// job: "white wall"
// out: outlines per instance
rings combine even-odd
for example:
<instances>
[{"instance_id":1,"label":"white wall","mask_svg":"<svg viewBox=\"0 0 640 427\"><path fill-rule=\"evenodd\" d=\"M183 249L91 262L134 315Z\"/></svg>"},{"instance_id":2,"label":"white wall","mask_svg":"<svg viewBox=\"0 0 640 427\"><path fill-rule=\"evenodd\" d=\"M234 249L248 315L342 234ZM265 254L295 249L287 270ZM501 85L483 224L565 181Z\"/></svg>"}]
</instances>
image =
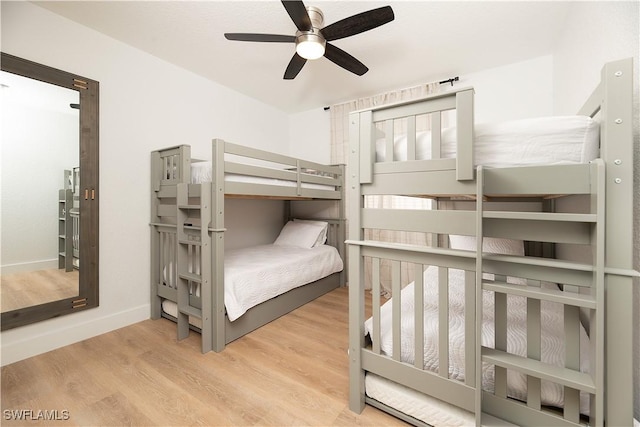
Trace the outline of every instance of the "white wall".
<instances>
[{"instance_id":1,"label":"white wall","mask_svg":"<svg viewBox=\"0 0 640 427\"><path fill-rule=\"evenodd\" d=\"M320 163L330 163L330 112L321 108L312 110L290 115L289 126L290 131L289 135L289 149L290 155L296 157Z\"/></svg>"},{"instance_id":2,"label":"white wall","mask_svg":"<svg viewBox=\"0 0 640 427\"><path fill-rule=\"evenodd\" d=\"M242 144L288 154L289 118L282 112L119 42L27 2L1 2L2 50L11 54L88 77L100 81L100 307L82 312L2 332L2 364L6 364L149 318L149 176L150 150L186 143L191 144L193 157L209 157L211 138L218 137ZM275 220L265 219L262 211L239 201L231 204L227 219L251 222L258 211L260 217L256 220L274 224L274 229L252 228L237 235L242 244L271 242L277 234L277 224L282 221L280 205L268 205L265 210L276 215Z\"/></svg>"},{"instance_id":3,"label":"white wall","mask_svg":"<svg viewBox=\"0 0 640 427\"><path fill-rule=\"evenodd\" d=\"M609 61L630 57L634 57L634 81L636 85L634 92L634 194L634 228L633 232L635 269L640 271L640 143L638 90L640 59L639 55L640 21L640 2L575 2L572 6L565 25L565 30L555 46L554 57L554 114L572 114L580 108L588 95L599 82L602 65ZM640 328L636 327L634 341L634 410L636 419L640 419ZM635 325L640 325L640 288L637 278L634 290L634 318L628 320Z\"/></svg>"},{"instance_id":4,"label":"white wall","mask_svg":"<svg viewBox=\"0 0 640 427\"><path fill-rule=\"evenodd\" d=\"M475 119L477 123L509 120L552 115L552 98L553 87L552 80L553 58L548 55L508 65L466 74L460 74L460 81L455 84L459 87L474 86L474 109Z\"/></svg>"}]
</instances>

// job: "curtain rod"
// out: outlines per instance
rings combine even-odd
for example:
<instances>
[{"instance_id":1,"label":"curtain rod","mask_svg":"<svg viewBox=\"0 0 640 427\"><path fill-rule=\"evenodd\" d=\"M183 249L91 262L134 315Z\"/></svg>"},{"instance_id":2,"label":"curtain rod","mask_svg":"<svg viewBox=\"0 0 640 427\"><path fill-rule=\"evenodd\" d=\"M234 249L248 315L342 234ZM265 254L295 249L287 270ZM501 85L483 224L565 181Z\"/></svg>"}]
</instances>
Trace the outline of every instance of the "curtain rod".
<instances>
[{"instance_id":1,"label":"curtain rod","mask_svg":"<svg viewBox=\"0 0 640 427\"><path fill-rule=\"evenodd\" d=\"M457 75L456 77L450 78L446 80L440 81L439 84L443 84L450 83L452 87L453 85L453 83L457 81L459 81L459 77Z\"/></svg>"},{"instance_id":2,"label":"curtain rod","mask_svg":"<svg viewBox=\"0 0 640 427\"><path fill-rule=\"evenodd\" d=\"M458 76L447 79L448 80L439 81L439 84L443 84L450 83L452 87L453 85L453 83L459 81L459 76ZM324 111L326 111L330 110L330 106L327 106L323 107Z\"/></svg>"}]
</instances>

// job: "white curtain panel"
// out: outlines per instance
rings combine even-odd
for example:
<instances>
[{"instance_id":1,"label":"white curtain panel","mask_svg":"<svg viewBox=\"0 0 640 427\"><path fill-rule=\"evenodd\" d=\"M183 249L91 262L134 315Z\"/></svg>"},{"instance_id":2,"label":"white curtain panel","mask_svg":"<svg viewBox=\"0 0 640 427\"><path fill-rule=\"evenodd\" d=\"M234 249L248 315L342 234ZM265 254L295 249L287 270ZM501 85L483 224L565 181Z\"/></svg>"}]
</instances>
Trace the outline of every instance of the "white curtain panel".
<instances>
[{"instance_id":1,"label":"white curtain panel","mask_svg":"<svg viewBox=\"0 0 640 427\"><path fill-rule=\"evenodd\" d=\"M349 137L349 113L355 111L398 102L418 99L438 92L440 86L438 82L433 82L351 101L331 106L331 162L335 164L345 164L348 176L349 167L348 163ZM435 207L435 203L430 199L395 196L367 196L365 200L365 207L370 208L401 209L431 209ZM389 242L423 245L432 245L432 237L425 233L401 232L388 230L366 229L365 234L365 239ZM381 291L384 296L390 296L391 290L391 264L384 259L381 263ZM414 268L409 264L401 263L401 279L403 286L414 280ZM416 117L416 132L423 132L431 129L431 118L429 114ZM406 120L395 120L394 125L394 137L406 134ZM371 261L365 262L365 279L367 287L371 287ZM447 114L442 114L442 128L447 127L447 123L450 119ZM349 202L348 197L346 201L347 207Z\"/></svg>"}]
</instances>

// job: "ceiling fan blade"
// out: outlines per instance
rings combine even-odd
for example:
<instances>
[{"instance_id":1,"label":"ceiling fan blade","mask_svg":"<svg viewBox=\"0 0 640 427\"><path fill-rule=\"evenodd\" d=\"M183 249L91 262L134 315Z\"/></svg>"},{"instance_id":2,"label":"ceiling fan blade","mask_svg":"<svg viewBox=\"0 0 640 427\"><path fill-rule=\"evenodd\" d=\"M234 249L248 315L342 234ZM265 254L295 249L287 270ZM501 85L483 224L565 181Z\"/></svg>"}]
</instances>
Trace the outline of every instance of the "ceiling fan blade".
<instances>
[{"instance_id":1,"label":"ceiling fan blade","mask_svg":"<svg viewBox=\"0 0 640 427\"><path fill-rule=\"evenodd\" d=\"M296 26L300 31L308 31L312 29L312 23L305 6L302 1L296 1L282 0L282 3L292 20Z\"/></svg>"},{"instance_id":2,"label":"ceiling fan blade","mask_svg":"<svg viewBox=\"0 0 640 427\"><path fill-rule=\"evenodd\" d=\"M339 66L355 74L360 76L364 74L368 71L368 68L358 60L341 49L331 44L327 43L325 49L325 57Z\"/></svg>"},{"instance_id":3,"label":"ceiling fan blade","mask_svg":"<svg viewBox=\"0 0 640 427\"><path fill-rule=\"evenodd\" d=\"M238 41L259 42L272 42L291 43L295 43L297 37L288 35L266 34L244 33L224 33L225 39Z\"/></svg>"},{"instance_id":4,"label":"ceiling fan blade","mask_svg":"<svg viewBox=\"0 0 640 427\"><path fill-rule=\"evenodd\" d=\"M394 12L390 6L385 6L380 8L375 9L346 18L329 25L320 30L322 34L327 41L331 41L351 36L370 30L394 20Z\"/></svg>"},{"instance_id":5,"label":"ceiling fan blade","mask_svg":"<svg viewBox=\"0 0 640 427\"><path fill-rule=\"evenodd\" d=\"M296 53L295 53L287 67L284 75L284 79L289 80L294 79L298 74L307 61L305 58L303 58Z\"/></svg>"}]
</instances>

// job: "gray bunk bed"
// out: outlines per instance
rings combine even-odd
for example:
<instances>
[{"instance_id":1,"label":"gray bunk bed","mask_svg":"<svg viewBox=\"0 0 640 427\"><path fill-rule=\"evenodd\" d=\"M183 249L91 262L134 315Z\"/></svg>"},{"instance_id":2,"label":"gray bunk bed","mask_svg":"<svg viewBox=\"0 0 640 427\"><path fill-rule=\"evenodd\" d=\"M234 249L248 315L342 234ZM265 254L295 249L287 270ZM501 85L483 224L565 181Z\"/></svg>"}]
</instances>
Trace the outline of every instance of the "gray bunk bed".
<instances>
[{"instance_id":1,"label":"gray bunk bed","mask_svg":"<svg viewBox=\"0 0 640 427\"><path fill-rule=\"evenodd\" d=\"M240 317L230 319L225 306L225 198L262 198L283 200L285 204L285 223L292 219L292 202L316 200L335 201L337 205L331 218L313 218L327 224L326 244L336 248L341 264L345 254L345 226L343 200L343 166L324 165L214 139L212 143L212 156L209 164L191 159L190 146L184 145L151 152L151 318L156 319L162 316L177 321L178 340L188 337L190 329L199 330L202 336L202 352L222 351L226 344L345 283L345 271L335 272L305 285L296 287L246 310ZM172 314L162 308L166 303L175 305L176 312Z\"/></svg>"},{"instance_id":2,"label":"gray bunk bed","mask_svg":"<svg viewBox=\"0 0 640 427\"><path fill-rule=\"evenodd\" d=\"M359 414L368 403L417 425L429 424L429 417L411 412L418 404L404 402L405 394L387 401L372 394L374 378L413 396L463 412L466 422L485 425L633 425L632 340L632 282L639 275L632 268L633 154L632 116L633 62L629 59L606 64L602 70L601 81L578 114L599 121L599 153L589 161L509 167L486 167L479 158L473 115L473 89L463 89L409 102L354 112L350 117L350 154L348 170L349 226L348 230L350 409ZM364 198L379 195L427 196L436 201L473 200L461 209L402 210L368 208ZM433 235L432 245L418 246L365 239L365 229L399 230ZM569 255L546 257L486 248L489 241L543 242ZM407 161L376 154L377 134L385 132L385 153L393 153L398 140L393 134L393 122L407 120ZM416 117L427 114L432 117L430 159L420 159L415 127ZM455 110L455 155L445 158L440 125L441 112ZM386 260L391 264L392 298L384 304L380 298L380 264ZM403 288L400 266L406 264L415 269L415 281ZM559 331L556 341L560 348L556 358L550 358L549 330L555 328ZM371 293L365 289L365 264L371 265ZM550 384L560 394L555 403L544 395ZM472 247L451 245L461 237L472 238ZM572 259L573 249L587 254L588 261ZM521 379L524 390L514 390L512 379ZM574 202L563 203L568 197L585 202L579 209ZM546 306L556 309L557 316L548 316ZM515 207L533 201L534 209ZM514 350L513 336L524 345ZM491 207L493 201L501 201L499 211Z\"/></svg>"}]
</instances>

